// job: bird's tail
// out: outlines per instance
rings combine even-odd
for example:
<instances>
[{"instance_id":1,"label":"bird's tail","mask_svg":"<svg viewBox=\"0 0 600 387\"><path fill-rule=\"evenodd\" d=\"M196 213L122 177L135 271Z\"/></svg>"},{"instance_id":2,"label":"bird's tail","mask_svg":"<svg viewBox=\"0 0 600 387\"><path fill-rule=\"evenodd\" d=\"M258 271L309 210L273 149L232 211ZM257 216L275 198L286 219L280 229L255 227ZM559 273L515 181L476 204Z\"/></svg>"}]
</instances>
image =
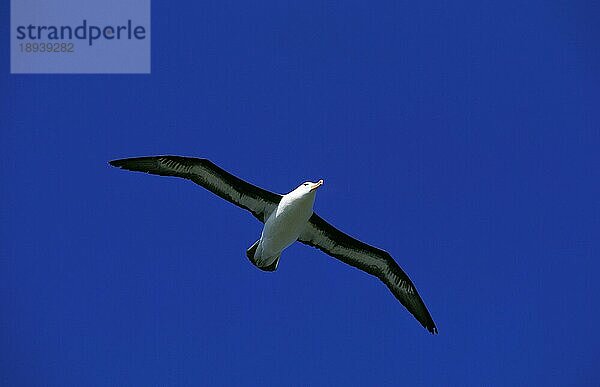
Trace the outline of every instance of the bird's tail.
<instances>
[{"instance_id":1,"label":"bird's tail","mask_svg":"<svg viewBox=\"0 0 600 387\"><path fill-rule=\"evenodd\" d=\"M256 252L260 242L259 238L252 246L247 249L246 254L247 258L249 259L252 264L261 270L271 272L277 269L280 257L279 255L269 264L266 265L261 262L261 260L257 260L255 256Z\"/></svg>"}]
</instances>

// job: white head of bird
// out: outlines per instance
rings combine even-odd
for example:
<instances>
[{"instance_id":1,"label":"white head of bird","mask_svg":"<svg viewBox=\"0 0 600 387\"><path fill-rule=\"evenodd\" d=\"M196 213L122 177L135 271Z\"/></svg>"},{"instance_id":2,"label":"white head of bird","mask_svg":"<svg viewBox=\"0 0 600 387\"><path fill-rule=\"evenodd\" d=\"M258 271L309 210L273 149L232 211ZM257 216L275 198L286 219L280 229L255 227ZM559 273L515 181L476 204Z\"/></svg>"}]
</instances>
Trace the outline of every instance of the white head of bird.
<instances>
[{"instance_id":1,"label":"white head of bird","mask_svg":"<svg viewBox=\"0 0 600 387\"><path fill-rule=\"evenodd\" d=\"M314 197L316 191L324 182L321 178L317 183L308 181L303 183L297 187L294 191L291 191L294 193L298 196L305 196L310 195Z\"/></svg>"},{"instance_id":2,"label":"white head of bird","mask_svg":"<svg viewBox=\"0 0 600 387\"><path fill-rule=\"evenodd\" d=\"M317 182L312 182L308 181L301 184L295 189L282 197L281 207L286 207L287 205L300 206L310 206L311 209L314 202L316 191L323 183L322 179Z\"/></svg>"},{"instance_id":3,"label":"white head of bird","mask_svg":"<svg viewBox=\"0 0 600 387\"><path fill-rule=\"evenodd\" d=\"M322 179L315 183L309 181L301 184L294 190L283 196L275 212L276 217L283 213L294 214L302 214L299 219L305 218L306 221L310 217L315 199L317 189L324 183Z\"/></svg>"}]
</instances>

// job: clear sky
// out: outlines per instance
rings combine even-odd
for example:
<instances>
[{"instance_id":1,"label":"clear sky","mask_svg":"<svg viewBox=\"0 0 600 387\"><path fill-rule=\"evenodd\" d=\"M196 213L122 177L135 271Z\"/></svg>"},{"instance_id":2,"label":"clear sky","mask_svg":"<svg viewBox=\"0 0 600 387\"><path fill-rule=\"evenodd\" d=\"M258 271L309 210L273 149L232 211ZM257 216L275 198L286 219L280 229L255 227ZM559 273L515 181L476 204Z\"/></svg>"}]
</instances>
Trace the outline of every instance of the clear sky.
<instances>
[{"instance_id":1,"label":"clear sky","mask_svg":"<svg viewBox=\"0 0 600 387\"><path fill-rule=\"evenodd\" d=\"M600 337L598 333L599 249L600 8L592 2L536 1L469 2L175 1L152 0L152 75L9 75L9 56L0 59L1 220L0 225L0 384L8 386L157 385L545 385L599 385ZM187 181L116 170L106 163L113 158L170 153L207 158L246 180L283 194L305 180L325 179L314 206L321 216L351 235L389 251L414 281L438 326L440 335L430 336L377 280L302 244L286 249L276 273L264 273L251 266L243 253L260 235L261 225L249 214ZM0 4L1 52L8 53L8 0Z\"/></svg>"}]
</instances>

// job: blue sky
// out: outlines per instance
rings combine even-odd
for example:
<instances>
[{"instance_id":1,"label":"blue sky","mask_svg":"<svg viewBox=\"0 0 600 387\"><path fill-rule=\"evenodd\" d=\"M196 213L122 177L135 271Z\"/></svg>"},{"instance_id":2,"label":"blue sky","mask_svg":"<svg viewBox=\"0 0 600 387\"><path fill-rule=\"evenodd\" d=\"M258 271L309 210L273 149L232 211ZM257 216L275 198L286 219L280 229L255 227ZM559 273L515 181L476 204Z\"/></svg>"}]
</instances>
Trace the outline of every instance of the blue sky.
<instances>
[{"instance_id":1,"label":"blue sky","mask_svg":"<svg viewBox=\"0 0 600 387\"><path fill-rule=\"evenodd\" d=\"M599 340L597 307L599 260L600 66L598 4L579 2L368 2L172 2L152 1L152 75L9 75L9 57L0 59L1 196L0 249L0 385L72 385L598 385ZM350 234L389 251L415 282L441 332L430 336L376 279L301 244L286 249L276 274L263 273L250 265L243 253L258 237L262 226L248 214L187 181L120 171L106 165L109 159L156 154L175 154L205 157L242 178L281 194L305 180L325 179L314 207L324 218ZM1 2L0 34L8 36L8 2ZM8 37L0 45L7 54Z\"/></svg>"}]
</instances>

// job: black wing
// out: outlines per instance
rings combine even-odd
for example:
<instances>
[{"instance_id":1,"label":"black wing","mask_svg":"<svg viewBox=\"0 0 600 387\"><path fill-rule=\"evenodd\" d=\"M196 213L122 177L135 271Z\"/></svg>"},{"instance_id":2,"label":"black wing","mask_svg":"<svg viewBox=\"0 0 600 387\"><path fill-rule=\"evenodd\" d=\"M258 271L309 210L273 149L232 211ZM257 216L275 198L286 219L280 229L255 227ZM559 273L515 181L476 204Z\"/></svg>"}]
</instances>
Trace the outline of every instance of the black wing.
<instances>
[{"instance_id":1,"label":"black wing","mask_svg":"<svg viewBox=\"0 0 600 387\"><path fill-rule=\"evenodd\" d=\"M110 161L110 165L127 170L136 171L165 176L174 176L188 179L203 187L224 199L251 212L256 218L263 222L278 204L281 199L281 195L273 193L253 185L227 172L208 160L204 159L176 156L152 156L123 159Z\"/></svg>"},{"instance_id":2,"label":"black wing","mask_svg":"<svg viewBox=\"0 0 600 387\"><path fill-rule=\"evenodd\" d=\"M300 236L298 240L303 243L315 247L347 264L351 265L379 278L390 290L394 295L408 310L429 332L436 334L438 331L432 318L414 285L406 274L388 253L357 240L338 230L314 213L310 219L307 227Z\"/></svg>"}]
</instances>

